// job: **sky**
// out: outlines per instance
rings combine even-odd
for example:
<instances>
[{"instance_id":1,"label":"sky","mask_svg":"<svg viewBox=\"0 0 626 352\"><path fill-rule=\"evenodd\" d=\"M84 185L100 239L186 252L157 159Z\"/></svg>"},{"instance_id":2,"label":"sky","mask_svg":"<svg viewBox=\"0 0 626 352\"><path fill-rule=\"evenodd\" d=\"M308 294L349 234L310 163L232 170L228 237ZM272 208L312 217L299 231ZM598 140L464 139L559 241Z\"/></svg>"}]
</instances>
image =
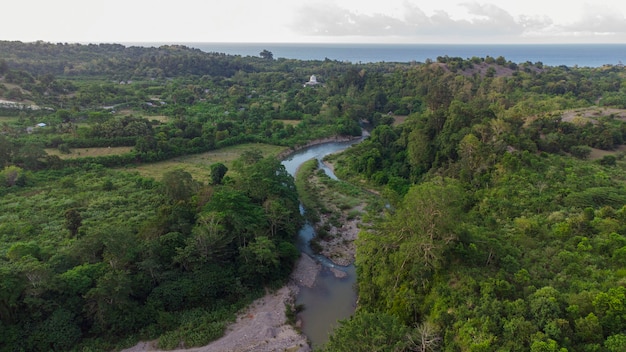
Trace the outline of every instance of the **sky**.
<instances>
[{"instance_id":1,"label":"sky","mask_svg":"<svg viewBox=\"0 0 626 352\"><path fill-rule=\"evenodd\" d=\"M434 0L177 0L5 0L0 8L0 40L96 43L130 43L145 42L168 43L215 42L249 42L270 43L274 42L355 43L465 43L626 43L626 0L502 0L480 1Z\"/></svg>"}]
</instances>

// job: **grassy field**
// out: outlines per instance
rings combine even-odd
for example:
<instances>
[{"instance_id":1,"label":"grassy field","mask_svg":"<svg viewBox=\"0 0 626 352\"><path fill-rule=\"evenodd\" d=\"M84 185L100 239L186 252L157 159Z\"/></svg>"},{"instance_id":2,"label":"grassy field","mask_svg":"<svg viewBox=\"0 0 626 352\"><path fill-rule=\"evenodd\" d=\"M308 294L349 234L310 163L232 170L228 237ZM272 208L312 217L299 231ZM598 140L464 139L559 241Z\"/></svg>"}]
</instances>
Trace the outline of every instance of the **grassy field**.
<instances>
[{"instance_id":1,"label":"grassy field","mask_svg":"<svg viewBox=\"0 0 626 352\"><path fill-rule=\"evenodd\" d=\"M149 115L142 111L139 111L127 109L123 109L118 112L119 115L126 116L133 115L142 117L150 121L154 120L158 121L162 123L166 123L170 121L170 117L163 115Z\"/></svg>"},{"instance_id":2,"label":"grassy field","mask_svg":"<svg viewBox=\"0 0 626 352\"><path fill-rule=\"evenodd\" d=\"M12 124L10 123L15 123L19 120L18 116L4 116L0 115L0 124L5 123Z\"/></svg>"},{"instance_id":3,"label":"grassy field","mask_svg":"<svg viewBox=\"0 0 626 352\"><path fill-rule=\"evenodd\" d=\"M276 120L279 121L286 125L290 125L294 126L299 124L302 121L300 120L287 120L284 119L280 120Z\"/></svg>"},{"instance_id":4,"label":"grassy field","mask_svg":"<svg viewBox=\"0 0 626 352\"><path fill-rule=\"evenodd\" d=\"M230 147L199 154L182 156L165 161L155 163L132 166L127 166L125 170L139 172L142 176L160 179L164 173L178 168L182 168L191 174L197 180L201 181L208 180L210 176L210 166L215 163L220 162L227 166L230 170L232 167L232 162L238 158L245 151L252 150L259 151L265 156L276 155L285 149L285 147L256 143L250 143Z\"/></svg>"},{"instance_id":5,"label":"grassy field","mask_svg":"<svg viewBox=\"0 0 626 352\"><path fill-rule=\"evenodd\" d=\"M77 148L71 149L71 154L65 154L61 153L58 149L50 148L44 149L48 155L55 155L62 159L72 159L84 157L95 157L113 155L118 155L127 153L131 151L134 147L109 147L107 148L104 147L100 148Z\"/></svg>"},{"instance_id":6,"label":"grassy field","mask_svg":"<svg viewBox=\"0 0 626 352\"><path fill-rule=\"evenodd\" d=\"M393 125L396 126L400 125L403 123L404 123L408 116L404 115L394 115L394 121Z\"/></svg>"},{"instance_id":7,"label":"grassy field","mask_svg":"<svg viewBox=\"0 0 626 352\"><path fill-rule=\"evenodd\" d=\"M626 145L620 145L616 150L612 151L607 151L595 148L592 148L592 152L589 156L589 160L597 160L602 158L607 155L616 155L620 153L626 153Z\"/></svg>"},{"instance_id":8,"label":"grassy field","mask_svg":"<svg viewBox=\"0 0 626 352\"><path fill-rule=\"evenodd\" d=\"M150 121L154 120L158 121L162 123L166 123L170 121L170 118L166 116L162 115L145 115L144 118Z\"/></svg>"}]
</instances>

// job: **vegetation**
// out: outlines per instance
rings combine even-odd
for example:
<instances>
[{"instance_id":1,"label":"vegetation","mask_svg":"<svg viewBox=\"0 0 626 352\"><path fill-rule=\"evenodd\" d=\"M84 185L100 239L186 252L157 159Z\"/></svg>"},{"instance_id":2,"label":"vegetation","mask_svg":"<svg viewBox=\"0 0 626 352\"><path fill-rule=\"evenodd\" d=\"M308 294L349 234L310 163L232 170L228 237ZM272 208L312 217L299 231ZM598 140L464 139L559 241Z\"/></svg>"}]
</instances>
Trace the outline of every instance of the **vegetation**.
<instances>
[{"instance_id":1,"label":"vegetation","mask_svg":"<svg viewBox=\"0 0 626 352\"><path fill-rule=\"evenodd\" d=\"M546 67L540 63L512 63L503 58L441 58L423 63L352 64L329 60L313 61L274 59L270 51L258 57L231 56L178 46L142 48L110 44L94 45L0 42L0 99L4 100L0 112L0 351L111 350L145 339L159 338L160 348L201 345L220 336L237 311L266 288L284 283L298 254L293 241L301 221L294 182L275 157L281 150L333 135L360 135L362 124L371 129L371 137L341 155L332 157L339 177L378 191L389 204L386 214L370 213L371 227L361 232L357 246L359 308L352 319L343 322L330 339L327 350L568 351L622 351L626 345L626 271L626 196L623 155L616 151L624 142L625 70L620 65L597 68ZM350 194L350 187L320 181L320 186ZM312 73L323 85L302 87Z\"/></svg>"},{"instance_id":2,"label":"vegetation","mask_svg":"<svg viewBox=\"0 0 626 352\"><path fill-rule=\"evenodd\" d=\"M590 108L596 116L571 120L569 109L590 106L587 94L577 89L562 94L544 90L552 85L553 68L540 73L518 73L511 76L481 79L453 76L426 91L427 110L410 115L401 126L378 125L368 140L334 157L337 175L378 188L391 203L387 213L358 235L357 260L359 307L354 317L342 323L325 348L330 351L366 350L368 346L391 346L389 350L438 351L615 351L624 349L625 262L619 253L626 248L625 226L626 196L623 155L614 151L623 141L625 124L622 110ZM584 81L600 73L624 75L624 69L604 68L593 71L559 68L565 76L574 75ZM607 150L600 160L586 161L593 150ZM378 319L386 319L394 329L381 329ZM541 89L532 88L529 79L542 83ZM447 76L440 70L439 80ZM623 86L615 86L623 94Z\"/></svg>"}]
</instances>

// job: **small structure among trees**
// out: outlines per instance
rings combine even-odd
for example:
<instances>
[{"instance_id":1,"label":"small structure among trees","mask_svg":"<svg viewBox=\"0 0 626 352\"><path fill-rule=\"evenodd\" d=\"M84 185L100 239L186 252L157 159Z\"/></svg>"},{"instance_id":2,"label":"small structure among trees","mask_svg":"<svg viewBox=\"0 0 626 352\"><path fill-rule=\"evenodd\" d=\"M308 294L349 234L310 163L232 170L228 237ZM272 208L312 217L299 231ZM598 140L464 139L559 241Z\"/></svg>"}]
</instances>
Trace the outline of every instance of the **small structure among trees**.
<instances>
[{"instance_id":1,"label":"small structure among trees","mask_svg":"<svg viewBox=\"0 0 626 352\"><path fill-rule=\"evenodd\" d=\"M315 86L319 84L320 84L317 80L317 79L315 75L311 75L309 81L305 83L304 82L304 87L311 86Z\"/></svg>"}]
</instances>

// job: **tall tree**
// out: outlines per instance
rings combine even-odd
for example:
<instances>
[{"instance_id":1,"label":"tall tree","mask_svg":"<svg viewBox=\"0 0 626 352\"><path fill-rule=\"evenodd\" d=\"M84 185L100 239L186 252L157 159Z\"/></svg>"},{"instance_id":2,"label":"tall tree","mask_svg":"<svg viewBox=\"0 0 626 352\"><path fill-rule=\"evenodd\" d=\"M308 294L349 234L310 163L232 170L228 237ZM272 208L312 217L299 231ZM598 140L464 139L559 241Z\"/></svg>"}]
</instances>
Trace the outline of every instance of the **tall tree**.
<instances>
[{"instance_id":1,"label":"tall tree","mask_svg":"<svg viewBox=\"0 0 626 352\"><path fill-rule=\"evenodd\" d=\"M195 192L197 187L190 173L181 169L175 169L167 172L163 175L162 180L165 194L174 202L187 202Z\"/></svg>"},{"instance_id":2,"label":"tall tree","mask_svg":"<svg viewBox=\"0 0 626 352\"><path fill-rule=\"evenodd\" d=\"M371 307L384 307L390 312L406 320L410 320L419 309L417 295L426 292L434 273L443 267L446 260L445 254L457 237L455 225L461 220L464 193L459 182L451 179L438 178L412 187L405 196L404 200L397 210L376 226L374 232L362 232L357 247L357 267L359 271L359 282L360 300Z\"/></svg>"},{"instance_id":3,"label":"tall tree","mask_svg":"<svg viewBox=\"0 0 626 352\"><path fill-rule=\"evenodd\" d=\"M82 225L82 217L79 211L74 208L70 208L65 213L65 226L70 232L71 237L76 237L79 229Z\"/></svg>"},{"instance_id":4,"label":"tall tree","mask_svg":"<svg viewBox=\"0 0 626 352\"><path fill-rule=\"evenodd\" d=\"M273 60L273 54L272 52L265 49L259 53L260 57L267 60Z\"/></svg>"},{"instance_id":5,"label":"tall tree","mask_svg":"<svg viewBox=\"0 0 626 352\"><path fill-rule=\"evenodd\" d=\"M228 170L228 169L224 164L220 163L215 163L210 166L211 174L211 183L215 185L218 185L222 183L222 181Z\"/></svg>"}]
</instances>

